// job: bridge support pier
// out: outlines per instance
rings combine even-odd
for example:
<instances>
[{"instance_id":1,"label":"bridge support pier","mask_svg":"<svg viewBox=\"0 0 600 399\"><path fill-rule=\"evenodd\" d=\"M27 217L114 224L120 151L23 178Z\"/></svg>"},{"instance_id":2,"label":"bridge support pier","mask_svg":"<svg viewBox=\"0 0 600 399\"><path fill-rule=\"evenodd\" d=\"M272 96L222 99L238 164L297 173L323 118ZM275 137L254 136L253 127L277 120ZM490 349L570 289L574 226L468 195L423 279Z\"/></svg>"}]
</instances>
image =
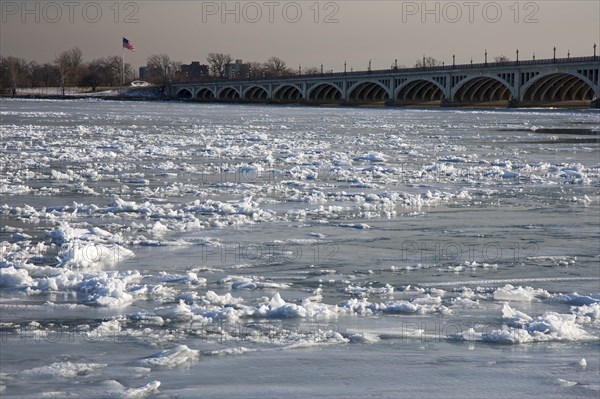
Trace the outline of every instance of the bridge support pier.
<instances>
[{"instance_id":1,"label":"bridge support pier","mask_svg":"<svg viewBox=\"0 0 600 399\"><path fill-rule=\"evenodd\" d=\"M600 109L600 98L598 98L591 102L590 106L591 108Z\"/></svg>"}]
</instances>

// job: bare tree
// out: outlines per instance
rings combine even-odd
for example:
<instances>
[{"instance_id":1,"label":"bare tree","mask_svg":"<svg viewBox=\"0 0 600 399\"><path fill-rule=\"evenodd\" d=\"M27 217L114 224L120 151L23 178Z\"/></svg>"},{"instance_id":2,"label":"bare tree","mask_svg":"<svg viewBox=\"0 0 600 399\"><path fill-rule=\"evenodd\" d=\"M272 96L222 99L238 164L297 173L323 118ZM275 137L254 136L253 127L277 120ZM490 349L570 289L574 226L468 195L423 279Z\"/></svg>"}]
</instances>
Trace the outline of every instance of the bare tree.
<instances>
[{"instance_id":1,"label":"bare tree","mask_svg":"<svg viewBox=\"0 0 600 399\"><path fill-rule=\"evenodd\" d=\"M177 65L181 63L173 62L167 54L156 54L151 56L147 60L147 65L151 71L151 75L154 75L157 79L160 75L163 85L167 83L177 71Z\"/></svg>"},{"instance_id":2,"label":"bare tree","mask_svg":"<svg viewBox=\"0 0 600 399\"><path fill-rule=\"evenodd\" d=\"M104 65L106 77L107 82L112 86L120 86L127 75L123 76L123 68L122 57L116 56L111 56L104 59Z\"/></svg>"},{"instance_id":3,"label":"bare tree","mask_svg":"<svg viewBox=\"0 0 600 399\"><path fill-rule=\"evenodd\" d=\"M433 57L429 56L424 56L423 59L417 60L415 64L415 67L419 68L424 67L431 67L440 66L442 65L442 61L438 60Z\"/></svg>"},{"instance_id":4,"label":"bare tree","mask_svg":"<svg viewBox=\"0 0 600 399\"><path fill-rule=\"evenodd\" d=\"M124 79L127 81L132 73L132 68L129 63L125 63L125 66L123 70L123 63L122 57L116 56L110 56L103 59L108 79L107 83L111 86L118 86L122 84L122 74L124 71Z\"/></svg>"},{"instance_id":5,"label":"bare tree","mask_svg":"<svg viewBox=\"0 0 600 399\"><path fill-rule=\"evenodd\" d=\"M61 87L63 96L65 93L65 85L67 80L67 76L69 72L69 58L67 52L63 52L56 57L54 61L57 69L59 81L59 86Z\"/></svg>"},{"instance_id":6,"label":"bare tree","mask_svg":"<svg viewBox=\"0 0 600 399\"><path fill-rule=\"evenodd\" d=\"M233 60L231 56L232 55L220 53L209 53L207 59L210 69L212 75L223 79L226 75L227 67Z\"/></svg>"},{"instance_id":7,"label":"bare tree","mask_svg":"<svg viewBox=\"0 0 600 399\"><path fill-rule=\"evenodd\" d=\"M51 83L52 84L57 81L58 77L58 75L56 69L53 65L49 63L45 63L41 68L41 79L43 83L44 87L49 87Z\"/></svg>"},{"instance_id":8,"label":"bare tree","mask_svg":"<svg viewBox=\"0 0 600 399\"><path fill-rule=\"evenodd\" d=\"M177 76L182 76L182 62L178 61L173 61L169 70L170 74L168 79L172 79Z\"/></svg>"},{"instance_id":9,"label":"bare tree","mask_svg":"<svg viewBox=\"0 0 600 399\"><path fill-rule=\"evenodd\" d=\"M498 63L509 62L510 60L510 58L504 55L494 56L494 62Z\"/></svg>"},{"instance_id":10,"label":"bare tree","mask_svg":"<svg viewBox=\"0 0 600 399\"><path fill-rule=\"evenodd\" d=\"M1 58L0 63L0 69L2 72L2 87L5 89L9 89L12 96L16 95L16 89L25 85L26 83L28 71L27 66L27 62L23 59L11 56Z\"/></svg>"},{"instance_id":11,"label":"bare tree","mask_svg":"<svg viewBox=\"0 0 600 399\"><path fill-rule=\"evenodd\" d=\"M278 57L272 56L265 62L264 66L266 73L272 76L283 76L289 72L290 72L287 66L285 61Z\"/></svg>"},{"instance_id":12,"label":"bare tree","mask_svg":"<svg viewBox=\"0 0 600 399\"><path fill-rule=\"evenodd\" d=\"M118 56L110 56L103 58L97 59L90 62L85 65L80 82L82 86L91 87L94 92L98 86L120 86L122 83L122 57ZM131 75L132 70L131 65L126 63L125 66L125 76L126 78Z\"/></svg>"},{"instance_id":13,"label":"bare tree","mask_svg":"<svg viewBox=\"0 0 600 399\"><path fill-rule=\"evenodd\" d=\"M66 84L77 81L81 71L81 67L83 59L81 49L76 47L74 48L63 52L56 56L54 62L57 68L59 77L59 84L62 90L64 96Z\"/></svg>"},{"instance_id":14,"label":"bare tree","mask_svg":"<svg viewBox=\"0 0 600 399\"><path fill-rule=\"evenodd\" d=\"M304 74L309 75L320 74L320 68L316 67L312 66L314 67L308 67L303 69L302 72Z\"/></svg>"},{"instance_id":15,"label":"bare tree","mask_svg":"<svg viewBox=\"0 0 600 399\"><path fill-rule=\"evenodd\" d=\"M41 80L41 66L35 61L31 61L26 64L26 73L28 81L30 87L38 87Z\"/></svg>"},{"instance_id":16,"label":"bare tree","mask_svg":"<svg viewBox=\"0 0 600 399\"><path fill-rule=\"evenodd\" d=\"M81 78L81 86L88 86L92 88L92 91L96 91L97 87L104 81L105 77L105 66L102 59L92 61L87 64Z\"/></svg>"},{"instance_id":17,"label":"bare tree","mask_svg":"<svg viewBox=\"0 0 600 399\"><path fill-rule=\"evenodd\" d=\"M81 48L76 47L68 51L70 64L71 74L75 81L82 65L83 61L83 54Z\"/></svg>"}]
</instances>

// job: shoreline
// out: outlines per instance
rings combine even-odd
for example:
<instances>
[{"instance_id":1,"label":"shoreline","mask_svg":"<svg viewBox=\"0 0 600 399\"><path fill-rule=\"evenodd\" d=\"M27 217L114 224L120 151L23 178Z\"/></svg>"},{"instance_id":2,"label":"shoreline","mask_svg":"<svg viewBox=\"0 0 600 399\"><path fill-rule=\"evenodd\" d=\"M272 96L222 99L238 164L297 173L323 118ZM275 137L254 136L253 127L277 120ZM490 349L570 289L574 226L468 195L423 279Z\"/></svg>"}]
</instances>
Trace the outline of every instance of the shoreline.
<instances>
[{"instance_id":1,"label":"shoreline","mask_svg":"<svg viewBox=\"0 0 600 399\"><path fill-rule=\"evenodd\" d=\"M595 110L599 108L593 106L593 102L587 105L582 104L573 106L568 104L563 105L554 103L545 105L543 104L525 105L517 106L481 104L465 104L445 106L430 104L412 104L402 105L398 104L366 103L326 103L288 102L283 103L271 102L241 101L208 101L189 99L181 99L162 96L129 96L109 95L101 96L81 94L82 95L0 95L0 99L53 100L91 100L116 101L149 102L175 102L197 104L226 104L249 105L286 106L327 107L340 107L386 109L402 108L413 109L428 109L432 110L439 109L454 109L458 110L471 109L480 109L499 110L508 109L512 110L523 109L545 109L568 110Z\"/></svg>"}]
</instances>

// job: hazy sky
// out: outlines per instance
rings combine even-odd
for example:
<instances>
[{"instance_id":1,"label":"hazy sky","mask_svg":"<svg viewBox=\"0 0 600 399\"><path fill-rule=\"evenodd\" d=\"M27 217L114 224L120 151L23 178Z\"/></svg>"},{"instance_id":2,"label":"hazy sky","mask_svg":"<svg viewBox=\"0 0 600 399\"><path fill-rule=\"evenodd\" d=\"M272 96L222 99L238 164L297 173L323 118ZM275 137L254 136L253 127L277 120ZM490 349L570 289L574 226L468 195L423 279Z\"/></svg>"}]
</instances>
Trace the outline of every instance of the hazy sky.
<instances>
[{"instance_id":1,"label":"hazy sky","mask_svg":"<svg viewBox=\"0 0 600 399\"><path fill-rule=\"evenodd\" d=\"M121 53L121 37L125 36L135 45L137 52L126 52L126 61L136 66L144 65L148 56L158 53L168 53L172 59L187 63L193 60L204 62L208 52L223 52L246 61L263 61L273 55L281 57L293 68L324 65L325 69L343 70L343 63L347 61L348 69L366 69L371 58L373 68L389 68L396 58L399 64L411 66L425 54L450 63L455 52L457 63L482 62L487 48L489 60L502 53L514 60L516 48L520 50L519 59L530 59L534 51L537 58L552 57L552 47L557 46L557 56L566 56L569 49L572 57L592 54L594 41L600 45L600 0L570 1L403 1L349 0L327 1L306 0L208 1L84 1L68 0L46 1L14 1L0 0L2 19L0 27L0 53L43 62L52 61L59 52L77 46L82 49L86 60Z\"/></svg>"}]
</instances>

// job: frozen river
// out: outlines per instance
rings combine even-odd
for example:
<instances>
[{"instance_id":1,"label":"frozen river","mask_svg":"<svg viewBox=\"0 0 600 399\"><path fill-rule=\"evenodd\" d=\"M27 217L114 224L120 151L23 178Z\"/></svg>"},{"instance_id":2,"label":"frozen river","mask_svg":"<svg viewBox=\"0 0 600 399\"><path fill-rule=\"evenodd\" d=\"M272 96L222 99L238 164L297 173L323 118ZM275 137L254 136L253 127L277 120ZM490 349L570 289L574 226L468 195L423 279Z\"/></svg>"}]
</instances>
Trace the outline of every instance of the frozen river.
<instances>
[{"instance_id":1,"label":"frozen river","mask_svg":"<svg viewBox=\"0 0 600 399\"><path fill-rule=\"evenodd\" d=\"M4 100L0 101L2 174L0 185L0 394L3 398L78 397L235 398L302 397L353 398L498 397L597 398L600 393L600 113L592 111L525 110L438 110L220 105L133 102Z\"/></svg>"}]
</instances>

